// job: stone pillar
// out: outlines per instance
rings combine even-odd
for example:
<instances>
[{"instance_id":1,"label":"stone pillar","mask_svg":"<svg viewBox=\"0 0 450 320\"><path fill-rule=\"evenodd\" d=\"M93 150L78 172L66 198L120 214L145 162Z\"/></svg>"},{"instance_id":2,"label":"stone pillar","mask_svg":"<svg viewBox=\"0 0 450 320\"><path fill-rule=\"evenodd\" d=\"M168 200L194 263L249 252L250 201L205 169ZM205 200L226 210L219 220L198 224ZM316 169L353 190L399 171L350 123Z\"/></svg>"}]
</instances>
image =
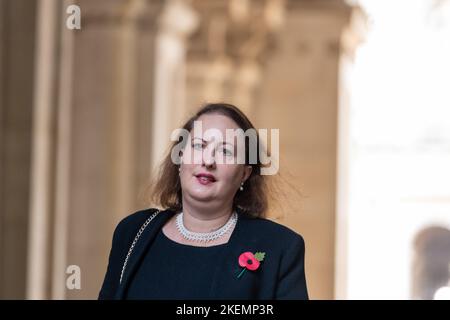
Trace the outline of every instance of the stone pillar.
<instances>
[{"instance_id":1,"label":"stone pillar","mask_svg":"<svg viewBox=\"0 0 450 320\"><path fill-rule=\"evenodd\" d=\"M337 156L338 94L339 65L341 49L340 41L343 28L348 23L351 9L344 1L324 1L291 0L286 2L286 12L284 24L277 37L275 45L266 61L257 105L256 122L259 127L268 128L280 128L280 173L304 195L289 206L285 207L283 212L276 212L282 222L303 234L306 242L306 272L311 298L332 299L334 295L335 229L336 162ZM291 195L291 187L284 191Z\"/></svg>"},{"instance_id":2,"label":"stone pillar","mask_svg":"<svg viewBox=\"0 0 450 320\"><path fill-rule=\"evenodd\" d=\"M60 5L54 0L45 0L38 3L37 16L35 85L31 91L34 92L33 127L31 181L30 186L31 192L29 214L30 223L29 228L27 280L27 299L46 299L50 290L51 281L53 230L53 214L54 190L55 143L56 115L55 86L56 82L55 75L59 67L56 59L59 30L58 18Z\"/></svg>"},{"instance_id":3,"label":"stone pillar","mask_svg":"<svg viewBox=\"0 0 450 320\"><path fill-rule=\"evenodd\" d=\"M206 1L197 0L191 3L200 15L200 26L189 42L187 77L188 96L187 101L188 108L193 111L206 102L217 102L224 101L235 104L248 114L252 113L255 102L255 96L261 80L261 64L266 54L269 45L282 20L284 0L250 1L226 1L222 0Z\"/></svg>"},{"instance_id":4,"label":"stone pillar","mask_svg":"<svg viewBox=\"0 0 450 320\"><path fill-rule=\"evenodd\" d=\"M51 279L50 277L51 285L49 297L57 299L65 299L67 259L66 261L68 236L71 227L68 225L71 191L71 179L70 175L71 161L71 155L72 111L73 61L75 32L64 27L66 14L66 8L73 3L69 0L63 1L57 1L58 5L58 10L54 13L59 17L63 17L58 19L59 30L56 41L59 59L55 59L53 63L56 70L56 83L54 89L59 88L54 92L57 103L54 108L57 110L55 117L55 126L57 134L54 146L55 150L53 159L54 163L54 187L53 191L54 207L54 215L50 227L52 234ZM33 268L32 262L29 268Z\"/></svg>"},{"instance_id":5,"label":"stone pillar","mask_svg":"<svg viewBox=\"0 0 450 320\"><path fill-rule=\"evenodd\" d=\"M68 225L66 265L74 264L80 266L82 273L82 290L65 292L68 298L96 298L106 269L113 229L120 219L136 210L142 208L138 201L138 195L150 173L152 101L154 97L155 29L155 22L164 2L139 0L79 1L82 12L82 30L75 33L73 48L72 99L70 189L70 198L68 214Z\"/></svg>"},{"instance_id":6,"label":"stone pillar","mask_svg":"<svg viewBox=\"0 0 450 320\"><path fill-rule=\"evenodd\" d=\"M185 72L186 40L191 33L197 26L197 16L185 0L170 0L165 3L164 9L158 20L158 32L156 40L155 57L154 107L152 131L152 163L153 167L157 166L163 158L170 140L170 135L172 130L180 126L185 114Z\"/></svg>"},{"instance_id":7,"label":"stone pillar","mask_svg":"<svg viewBox=\"0 0 450 320\"><path fill-rule=\"evenodd\" d=\"M30 216L34 224L30 227L28 298L54 298L58 299L97 298L106 268L113 230L121 218L141 208L138 196L148 179L150 173L153 100L156 25L155 21L162 7L163 1L130 0L103 0L93 1L81 0L77 2L81 9L81 30L70 30L65 27L66 7L73 2L65 1L48 0L39 2L39 28L36 78L39 85L35 86L32 191ZM66 270L68 265L78 265L81 269L81 290L66 290Z\"/></svg>"},{"instance_id":8,"label":"stone pillar","mask_svg":"<svg viewBox=\"0 0 450 320\"><path fill-rule=\"evenodd\" d=\"M339 81L339 96L337 154L337 181L336 204L335 268L335 299L345 299L348 297L347 292L348 267L347 263L348 259L348 226L349 222L348 215L349 210L351 166L351 138L350 134L351 114L351 98L350 100L353 69L355 54L358 47L364 40L367 32L367 17L360 7L354 7L351 14L350 21L342 33Z\"/></svg>"},{"instance_id":9,"label":"stone pillar","mask_svg":"<svg viewBox=\"0 0 450 320\"><path fill-rule=\"evenodd\" d=\"M28 211L29 207L31 158L33 97L34 69L36 8L38 2L26 0L1 0L0 6L0 174L0 299L24 299L26 294L26 279L28 235L27 231L29 223Z\"/></svg>"}]
</instances>

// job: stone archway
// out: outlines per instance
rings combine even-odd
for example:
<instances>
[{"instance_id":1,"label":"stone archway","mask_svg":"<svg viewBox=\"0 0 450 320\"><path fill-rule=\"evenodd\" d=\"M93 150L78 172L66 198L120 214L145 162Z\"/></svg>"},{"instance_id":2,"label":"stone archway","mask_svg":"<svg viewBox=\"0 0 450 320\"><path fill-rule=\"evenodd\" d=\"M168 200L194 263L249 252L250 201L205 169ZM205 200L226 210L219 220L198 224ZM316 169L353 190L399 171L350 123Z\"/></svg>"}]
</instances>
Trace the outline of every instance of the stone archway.
<instances>
[{"instance_id":1,"label":"stone archway","mask_svg":"<svg viewBox=\"0 0 450 320\"><path fill-rule=\"evenodd\" d=\"M433 299L434 294L438 288L447 285L450 277L450 230L446 228L438 226L432 226L424 229L417 234L414 241L415 256L413 261L412 280L412 299Z\"/></svg>"}]
</instances>

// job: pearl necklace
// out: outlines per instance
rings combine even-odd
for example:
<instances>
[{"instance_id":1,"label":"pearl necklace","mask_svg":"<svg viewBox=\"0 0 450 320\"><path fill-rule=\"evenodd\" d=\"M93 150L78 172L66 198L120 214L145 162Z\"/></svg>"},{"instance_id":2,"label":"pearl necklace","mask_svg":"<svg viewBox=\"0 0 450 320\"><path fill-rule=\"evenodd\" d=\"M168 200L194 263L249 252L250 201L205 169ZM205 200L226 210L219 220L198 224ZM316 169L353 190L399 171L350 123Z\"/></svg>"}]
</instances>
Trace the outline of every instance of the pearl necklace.
<instances>
[{"instance_id":1,"label":"pearl necklace","mask_svg":"<svg viewBox=\"0 0 450 320\"><path fill-rule=\"evenodd\" d=\"M226 224L220 228L214 231L206 233L199 233L190 231L184 226L183 219L183 212L180 212L176 218L176 226L181 235L186 239L196 241L203 242L207 242L212 241L219 238L229 231L232 226L236 225L238 216L236 212L233 212Z\"/></svg>"}]
</instances>

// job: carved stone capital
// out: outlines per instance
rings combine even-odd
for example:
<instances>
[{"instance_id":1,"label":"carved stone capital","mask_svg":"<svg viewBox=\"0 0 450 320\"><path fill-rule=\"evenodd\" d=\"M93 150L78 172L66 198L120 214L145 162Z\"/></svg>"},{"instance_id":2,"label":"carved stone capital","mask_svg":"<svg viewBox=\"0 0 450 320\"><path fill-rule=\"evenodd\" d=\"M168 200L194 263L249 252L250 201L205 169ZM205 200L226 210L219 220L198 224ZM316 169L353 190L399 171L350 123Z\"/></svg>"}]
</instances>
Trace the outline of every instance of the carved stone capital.
<instances>
[{"instance_id":1,"label":"carved stone capital","mask_svg":"<svg viewBox=\"0 0 450 320\"><path fill-rule=\"evenodd\" d=\"M359 7L353 7L351 15L350 20L348 24L345 28L341 38L341 43L342 53L349 57L353 60L355 52L357 48L361 43L365 41L365 38L368 31L368 26L367 24L368 18L364 11Z\"/></svg>"},{"instance_id":2,"label":"carved stone capital","mask_svg":"<svg viewBox=\"0 0 450 320\"><path fill-rule=\"evenodd\" d=\"M207 1L195 0L191 2L193 7L198 13L200 18L200 26L191 38L189 46L189 53L194 60L197 56L199 59L212 58L219 56L226 56L238 61L243 59L248 60L248 59L259 60L268 46L270 40L271 34L277 30L281 22L284 11L284 0L242 0L238 1L234 0L229 1L225 0L213 0Z\"/></svg>"},{"instance_id":3,"label":"carved stone capital","mask_svg":"<svg viewBox=\"0 0 450 320\"><path fill-rule=\"evenodd\" d=\"M78 0L77 5L79 5L81 10L82 28L93 26L118 26L129 23L133 23L144 29L150 29L155 27L155 22L157 17L160 13L165 1L163 0L94 0Z\"/></svg>"}]
</instances>

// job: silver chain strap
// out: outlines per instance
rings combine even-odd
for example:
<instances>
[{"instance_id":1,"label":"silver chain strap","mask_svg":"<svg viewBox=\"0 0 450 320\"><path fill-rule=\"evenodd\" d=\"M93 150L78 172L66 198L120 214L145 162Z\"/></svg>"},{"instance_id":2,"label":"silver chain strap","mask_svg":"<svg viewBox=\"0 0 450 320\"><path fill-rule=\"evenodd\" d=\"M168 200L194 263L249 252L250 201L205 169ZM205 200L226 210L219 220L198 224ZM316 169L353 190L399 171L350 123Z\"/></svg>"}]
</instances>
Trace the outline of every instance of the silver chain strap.
<instances>
[{"instance_id":1,"label":"silver chain strap","mask_svg":"<svg viewBox=\"0 0 450 320\"><path fill-rule=\"evenodd\" d=\"M121 273L119 283L121 284L124 273L130 256L135 246L141 235L147 226L157 215L160 211L158 210L155 212L146 220L137 233L130 247L124 262Z\"/></svg>"}]
</instances>

